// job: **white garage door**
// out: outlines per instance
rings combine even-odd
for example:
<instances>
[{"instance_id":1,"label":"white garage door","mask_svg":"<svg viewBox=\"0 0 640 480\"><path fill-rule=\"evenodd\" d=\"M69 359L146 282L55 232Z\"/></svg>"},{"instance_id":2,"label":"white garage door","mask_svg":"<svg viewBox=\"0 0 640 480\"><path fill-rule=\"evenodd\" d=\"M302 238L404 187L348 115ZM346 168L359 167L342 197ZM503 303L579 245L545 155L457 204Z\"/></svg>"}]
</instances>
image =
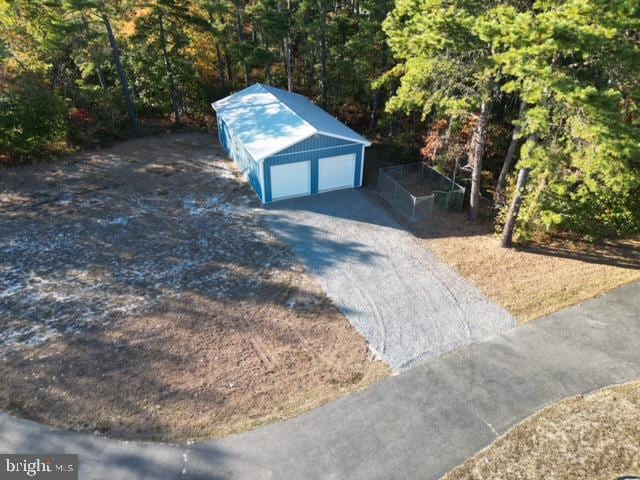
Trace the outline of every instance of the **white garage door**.
<instances>
[{"instance_id":1,"label":"white garage door","mask_svg":"<svg viewBox=\"0 0 640 480\"><path fill-rule=\"evenodd\" d=\"M271 180L272 200L298 196L310 195L310 161L304 161L295 163L271 166Z\"/></svg>"},{"instance_id":2,"label":"white garage door","mask_svg":"<svg viewBox=\"0 0 640 480\"><path fill-rule=\"evenodd\" d=\"M318 191L325 191L353 187L354 183L355 167L356 158L355 154L350 154L341 156L329 157L319 159L319 170Z\"/></svg>"}]
</instances>

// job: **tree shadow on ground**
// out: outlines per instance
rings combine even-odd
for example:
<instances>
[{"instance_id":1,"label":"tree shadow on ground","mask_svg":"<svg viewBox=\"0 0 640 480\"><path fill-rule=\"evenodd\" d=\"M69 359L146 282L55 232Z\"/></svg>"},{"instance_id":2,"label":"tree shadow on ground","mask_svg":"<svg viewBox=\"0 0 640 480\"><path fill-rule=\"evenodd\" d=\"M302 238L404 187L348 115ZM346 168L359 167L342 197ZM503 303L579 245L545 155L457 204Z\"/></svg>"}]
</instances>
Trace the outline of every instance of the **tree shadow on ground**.
<instances>
[{"instance_id":1,"label":"tree shadow on ground","mask_svg":"<svg viewBox=\"0 0 640 480\"><path fill-rule=\"evenodd\" d=\"M353 241L338 241L331 239L331 234L322 228L297 222L282 215L269 216L266 222L283 240L288 242L299 256L305 258L306 263L312 263L314 273L321 273L332 268L338 264L351 263L368 263L380 255L362 243ZM340 217L357 221L350 214ZM271 208L271 212L276 212L281 206ZM299 208L308 211L313 211L313 209Z\"/></svg>"},{"instance_id":2,"label":"tree shadow on ground","mask_svg":"<svg viewBox=\"0 0 640 480\"><path fill-rule=\"evenodd\" d=\"M580 261L595 264L612 266L627 269L640 269L640 242L631 240L621 240L592 244L578 245L578 248L570 248L565 245L556 243L547 245L534 244L518 248L522 251L539 255L551 256Z\"/></svg>"},{"instance_id":3,"label":"tree shadow on ground","mask_svg":"<svg viewBox=\"0 0 640 480\"><path fill-rule=\"evenodd\" d=\"M367 375L366 346L316 284L309 280L289 249L262 225L253 192L205 134L138 139L102 152L88 153L69 163L18 168L0 180L2 210L0 217L0 344L3 351L0 402L6 408L39 421L128 438L181 439L241 430L290 413L290 399L304 394L321 399L333 398ZM326 259L326 266L352 258L365 259L369 253L352 244L324 246L335 253ZM322 230L309 228L304 233L314 244L323 245Z\"/></svg>"},{"instance_id":4,"label":"tree shadow on ground","mask_svg":"<svg viewBox=\"0 0 640 480\"><path fill-rule=\"evenodd\" d=\"M218 168L211 166L208 171L191 172L174 173L169 177L162 175L165 158L158 157L151 151L151 160L159 174L148 174L148 168L133 168L115 154L106 155L112 159L101 165L102 170L113 164L119 178L95 185L91 173L85 185L82 175L74 181L74 189L65 188L63 174L45 200L35 201L37 192L30 192L28 181L8 189L30 200L0 214L1 250L3 254L0 265L4 272L0 301L0 313L9 319L24 317L55 327L58 322L47 322L47 317L76 317L83 311L96 316L111 311L120 315L141 300L151 305L168 290L173 294L194 293L222 301L272 302L276 293L286 287L269 279L273 271L290 270L298 266L286 247L264 230L255 211L256 205L247 186L239 176L220 176ZM349 259L364 261L374 253L365 251L357 244L332 244L326 241L320 229L305 227L291 234L303 235L325 255L326 266ZM126 155L141 158L143 149L132 149ZM36 180L48 173L46 167L35 172ZM296 294L296 285L289 285L288 295ZM65 324L61 332L69 332Z\"/></svg>"}]
</instances>

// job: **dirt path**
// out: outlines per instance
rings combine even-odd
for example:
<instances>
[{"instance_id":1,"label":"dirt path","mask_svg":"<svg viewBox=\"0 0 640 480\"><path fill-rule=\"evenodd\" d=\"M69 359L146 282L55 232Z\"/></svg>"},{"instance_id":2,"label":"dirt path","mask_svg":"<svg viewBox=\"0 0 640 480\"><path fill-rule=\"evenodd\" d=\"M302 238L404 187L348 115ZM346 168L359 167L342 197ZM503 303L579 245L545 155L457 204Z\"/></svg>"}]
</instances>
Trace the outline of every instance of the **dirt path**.
<instances>
[{"instance_id":1,"label":"dirt path","mask_svg":"<svg viewBox=\"0 0 640 480\"><path fill-rule=\"evenodd\" d=\"M3 170L0 180L0 408L46 423L127 438L173 440L227 434L304 411L350 391L360 389L386 373L386 366L372 361L367 346L289 251L261 222L253 193L215 143L214 136L203 134L180 134L134 140L102 151L84 154L58 163Z\"/></svg>"}]
</instances>

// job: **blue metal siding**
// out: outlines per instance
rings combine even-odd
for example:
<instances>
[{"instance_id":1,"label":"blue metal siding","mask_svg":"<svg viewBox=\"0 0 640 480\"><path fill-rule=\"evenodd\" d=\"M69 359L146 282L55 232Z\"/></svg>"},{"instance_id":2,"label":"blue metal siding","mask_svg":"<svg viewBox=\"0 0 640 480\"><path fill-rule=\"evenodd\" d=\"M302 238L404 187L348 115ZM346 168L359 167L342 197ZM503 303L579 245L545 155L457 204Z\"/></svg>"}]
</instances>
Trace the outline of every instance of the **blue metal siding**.
<instances>
[{"instance_id":1,"label":"blue metal siding","mask_svg":"<svg viewBox=\"0 0 640 480\"><path fill-rule=\"evenodd\" d=\"M223 148L228 155L230 152L229 147L231 143L231 140L228 128L225 122L221 119L219 119L218 124L218 130L220 143Z\"/></svg>"},{"instance_id":2,"label":"blue metal siding","mask_svg":"<svg viewBox=\"0 0 640 480\"><path fill-rule=\"evenodd\" d=\"M318 194L318 160L322 158L350 154L355 154L356 158L354 173L354 186L361 186L360 177L361 170L363 145L359 143L355 143L324 136L316 135L264 160L264 174L265 196L264 203L272 202L271 181L271 166L293 163L310 160L311 162L311 194Z\"/></svg>"},{"instance_id":3,"label":"blue metal siding","mask_svg":"<svg viewBox=\"0 0 640 480\"><path fill-rule=\"evenodd\" d=\"M313 136L304 140L272 156L277 157L294 153L303 152L324 148L347 145L353 145L354 142L321 135L313 135Z\"/></svg>"},{"instance_id":4,"label":"blue metal siding","mask_svg":"<svg viewBox=\"0 0 640 480\"><path fill-rule=\"evenodd\" d=\"M243 173L247 175L249 182L259 198L264 202L262 195L260 169L260 163L254 160L241 142L226 125L222 119L219 123L220 133L220 140L221 144L227 153L235 162Z\"/></svg>"}]
</instances>

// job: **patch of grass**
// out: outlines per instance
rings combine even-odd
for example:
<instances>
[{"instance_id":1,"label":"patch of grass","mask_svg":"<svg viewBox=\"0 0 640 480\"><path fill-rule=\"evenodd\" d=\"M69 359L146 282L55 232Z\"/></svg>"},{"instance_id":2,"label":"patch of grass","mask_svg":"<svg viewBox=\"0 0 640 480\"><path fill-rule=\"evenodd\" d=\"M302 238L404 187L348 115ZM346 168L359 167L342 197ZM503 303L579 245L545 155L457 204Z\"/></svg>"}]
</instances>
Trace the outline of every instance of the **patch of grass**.
<instances>
[{"instance_id":1,"label":"patch of grass","mask_svg":"<svg viewBox=\"0 0 640 480\"><path fill-rule=\"evenodd\" d=\"M486 219L475 224L468 221L464 212L435 213L433 221L416 227L416 232L425 246L477 286L490 298L504 307L522 323L532 320L599 295L630 282L640 280L640 239L622 239L593 244L557 239L530 245L524 248L508 249L501 248L491 223Z\"/></svg>"},{"instance_id":2,"label":"patch of grass","mask_svg":"<svg viewBox=\"0 0 640 480\"><path fill-rule=\"evenodd\" d=\"M599 390L585 396L576 396L552 405L515 427L484 450L447 474L443 480L553 479L557 480L590 479L611 479L640 474L640 381Z\"/></svg>"}]
</instances>

